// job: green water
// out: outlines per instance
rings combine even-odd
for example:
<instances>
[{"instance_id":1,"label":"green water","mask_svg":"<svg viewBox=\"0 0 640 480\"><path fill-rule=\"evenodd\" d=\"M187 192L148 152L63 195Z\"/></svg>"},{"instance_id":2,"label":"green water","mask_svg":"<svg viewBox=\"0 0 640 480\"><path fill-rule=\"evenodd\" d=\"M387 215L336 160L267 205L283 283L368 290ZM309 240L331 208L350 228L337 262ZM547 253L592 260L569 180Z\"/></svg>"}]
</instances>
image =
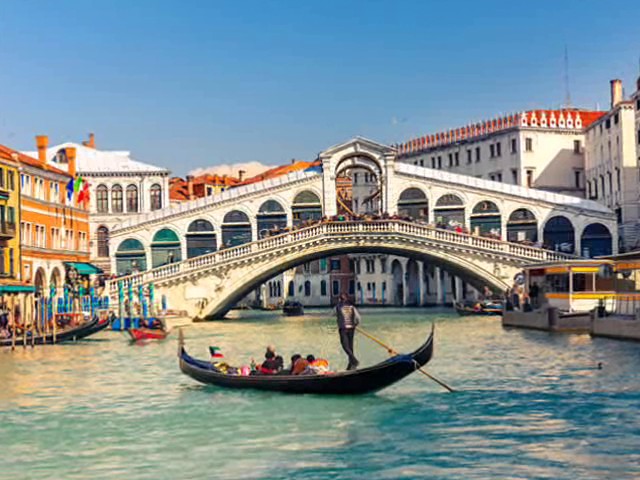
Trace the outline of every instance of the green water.
<instances>
[{"instance_id":1,"label":"green water","mask_svg":"<svg viewBox=\"0 0 640 480\"><path fill-rule=\"evenodd\" d=\"M430 310L364 310L364 327L401 351L410 351L426 338L432 321L436 322L436 353L428 369L459 390L451 395L417 373L378 394L346 398L229 391L199 384L178 372L175 337L161 343L130 345L121 333L106 332L79 344L0 352L0 479L61 479L110 478L137 479L211 478L230 479L348 479L445 478L468 479L587 479L640 477L640 348L638 344L520 330L503 330L497 318L458 318L450 313ZM249 312L235 313L235 320L191 326L184 330L189 353L206 359L208 344L221 347L228 362L237 363L262 356L265 344L275 344L283 355L314 353L328 358L334 367L343 368L347 360L341 352L333 319L318 311L301 318L281 318L277 313ZM385 350L359 337L355 345L363 366L385 358Z\"/></svg>"}]
</instances>

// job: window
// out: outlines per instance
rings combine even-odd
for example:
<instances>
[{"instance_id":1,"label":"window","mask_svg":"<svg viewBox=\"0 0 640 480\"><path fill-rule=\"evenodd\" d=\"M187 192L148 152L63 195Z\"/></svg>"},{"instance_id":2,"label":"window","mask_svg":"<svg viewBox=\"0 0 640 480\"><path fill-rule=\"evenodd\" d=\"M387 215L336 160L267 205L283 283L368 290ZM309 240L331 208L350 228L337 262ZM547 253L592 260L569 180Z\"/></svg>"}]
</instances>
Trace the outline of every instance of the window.
<instances>
[{"instance_id":1,"label":"window","mask_svg":"<svg viewBox=\"0 0 640 480\"><path fill-rule=\"evenodd\" d=\"M0 188L5 188L5 172L3 168L0 168Z\"/></svg>"},{"instance_id":2,"label":"window","mask_svg":"<svg viewBox=\"0 0 640 480\"><path fill-rule=\"evenodd\" d=\"M448 166L451 167L453 166L453 155L454 154L450 153L448 155Z\"/></svg>"},{"instance_id":3,"label":"window","mask_svg":"<svg viewBox=\"0 0 640 480\"><path fill-rule=\"evenodd\" d=\"M613 192L612 173L610 172L608 172L607 175L608 178L609 192L611 195Z\"/></svg>"},{"instance_id":4,"label":"window","mask_svg":"<svg viewBox=\"0 0 640 480\"><path fill-rule=\"evenodd\" d=\"M581 141L579 140L574 140L574 153L576 154L580 154L581 152Z\"/></svg>"},{"instance_id":5,"label":"window","mask_svg":"<svg viewBox=\"0 0 640 480\"><path fill-rule=\"evenodd\" d=\"M108 213L108 186L101 184L96 189L96 207L98 213Z\"/></svg>"},{"instance_id":6,"label":"window","mask_svg":"<svg viewBox=\"0 0 640 480\"><path fill-rule=\"evenodd\" d=\"M307 262L303 264L303 269L304 273L309 273L310 271L310 264L311 263Z\"/></svg>"},{"instance_id":7,"label":"window","mask_svg":"<svg viewBox=\"0 0 640 480\"><path fill-rule=\"evenodd\" d=\"M421 167L424 167L424 159L420 159L420 163L419 161Z\"/></svg>"},{"instance_id":8,"label":"window","mask_svg":"<svg viewBox=\"0 0 640 480\"><path fill-rule=\"evenodd\" d=\"M467 164L471 164L472 162L472 150L469 149L466 151L467 155Z\"/></svg>"},{"instance_id":9,"label":"window","mask_svg":"<svg viewBox=\"0 0 640 480\"><path fill-rule=\"evenodd\" d=\"M160 184L153 184L150 190L150 208L152 211L162 209L162 190Z\"/></svg>"},{"instance_id":10,"label":"window","mask_svg":"<svg viewBox=\"0 0 640 480\"><path fill-rule=\"evenodd\" d=\"M112 199L112 213L123 213L123 188L119 185L113 186L111 191Z\"/></svg>"},{"instance_id":11,"label":"window","mask_svg":"<svg viewBox=\"0 0 640 480\"><path fill-rule=\"evenodd\" d=\"M374 260L370 259L367 259L366 262L366 273L375 273L375 265Z\"/></svg>"},{"instance_id":12,"label":"window","mask_svg":"<svg viewBox=\"0 0 640 480\"><path fill-rule=\"evenodd\" d=\"M442 169L442 158L443 157L439 156L437 158L437 167L438 169Z\"/></svg>"},{"instance_id":13,"label":"window","mask_svg":"<svg viewBox=\"0 0 640 480\"><path fill-rule=\"evenodd\" d=\"M129 185L126 190L127 204L127 212L132 213L138 212L138 188L134 185Z\"/></svg>"},{"instance_id":14,"label":"window","mask_svg":"<svg viewBox=\"0 0 640 480\"><path fill-rule=\"evenodd\" d=\"M325 258L319 260L319 269L320 273L326 273L328 270L328 266L327 259Z\"/></svg>"},{"instance_id":15,"label":"window","mask_svg":"<svg viewBox=\"0 0 640 480\"><path fill-rule=\"evenodd\" d=\"M514 138L515 139L511 139L511 153L517 153L517 140Z\"/></svg>"},{"instance_id":16,"label":"window","mask_svg":"<svg viewBox=\"0 0 640 480\"><path fill-rule=\"evenodd\" d=\"M340 266L340 260L338 259L331 259L330 262L330 271L340 271L341 267Z\"/></svg>"},{"instance_id":17,"label":"window","mask_svg":"<svg viewBox=\"0 0 640 480\"><path fill-rule=\"evenodd\" d=\"M619 122L619 113L616 113L614 117L614 123L617 125Z\"/></svg>"},{"instance_id":18,"label":"window","mask_svg":"<svg viewBox=\"0 0 640 480\"><path fill-rule=\"evenodd\" d=\"M311 296L311 283L308 279L304 284L304 295L307 297Z\"/></svg>"},{"instance_id":19,"label":"window","mask_svg":"<svg viewBox=\"0 0 640 480\"><path fill-rule=\"evenodd\" d=\"M31 195L31 179L30 175L25 174L21 174L21 184L22 192L27 195Z\"/></svg>"},{"instance_id":20,"label":"window","mask_svg":"<svg viewBox=\"0 0 640 480\"><path fill-rule=\"evenodd\" d=\"M606 129L610 129L611 127L611 120L610 118L606 120Z\"/></svg>"},{"instance_id":21,"label":"window","mask_svg":"<svg viewBox=\"0 0 640 480\"><path fill-rule=\"evenodd\" d=\"M454 157L454 162L455 166L459 166L459 152L455 152Z\"/></svg>"},{"instance_id":22,"label":"window","mask_svg":"<svg viewBox=\"0 0 640 480\"><path fill-rule=\"evenodd\" d=\"M500 172L498 173L496 173L496 181L501 182L502 182L502 173Z\"/></svg>"},{"instance_id":23,"label":"window","mask_svg":"<svg viewBox=\"0 0 640 480\"><path fill-rule=\"evenodd\" d=\"M480 162L481 160L481 151L480 147L476 147L475 151L476 157L476 163Z\"/></svg>"},{"instance_id":24,"label":"window","mask_svg":"<svg viewBox=\"0 0 640 480\"><path fill-rule=\"evenodd\" d=\"M353 184L357 184L358 182L358 173L354 173L353 176Z\"/></svg>"},{"instance_id":25,"label":"window","mask_svg":"<svg viewBox=\"0 0 640 480\"><path fill-rule=\"evenodd\" d=\"M491 144L489 148L490 148L490 158L494 158L496 156L495 153L495 145L493 144Z\"/></svg>"},{"instance_id":26,"label":"window","mask_svg":"<svg viewBox=\"0 0 640 480\"><path fill-rule=\"evenodd\" d=\"M580 189L581 187L581 176L582 172L580 170L576 170L575 172L574 170L575 188Z\"/></svg>"},{"instance_id":27,"label":"window","mask_svg":"<svg viewBox=\"0 0 640 480\"><path fill-rule=\"evenodd\" d=\"M13 277L15 273L14 266L14 250L15 249L11 248L9 250L9 272L11 277Z\"/></svg>"},{"instance_id":28,"label":"window","mask_svg":"<svg viewBox=\"0 0 640 480\"><path fill-rule=\"evenodd\" d=\"M621 180L620 169L618 168L616 168L617 182L617 186L619 192L621 189Z\"/></svg>"},{"instance_id":29,"label":"window","mask_svg":"<svg viewBox=\"0 0 640 480\"><path fill-rule=\"evenodd\" d=\"M516 185L518 184L518 171L517 169L513 169L511 170L512 176L512 183Z\"/></svg>"},{"instance_id":30,"label":"window","mask_svg":"<svg viewBox=\"0 0 640 480\"><path fill-rule=\"evenodd\" d=\"M340 293L340 284L338 280L333 280L332 283L332 295L334 296L338 296Z\"/></svg>"},{"instance_id":31,"label":"window","mask_svg":"<svg viewBox=\"0 0 640 480\"><path fill-rule=\"evenodd\" d=\"M499 142L497 143L496 144L496 155L497 157L501 157L501 143Z\"/></svg>"},{"instance_id":32,"label":"window","mask_svg":"<svg viewBox=\"0 0 640 480\"><path fill-rule=\"evenodd\" d=\"M431 168L434 169L436 168L436 159L437 158L433 157L431 159ZM640 135L640 132L639 133Z\"/></svg>"},{"instance_id":33,"label":"window","mask_svg":"<svg viewBox=\"0 0 640 480\"><path fill-rule=\"evenodd\" d=\"M97 253L98 257L109 257L109 229L105 226L100 226L97 230Z\"/></svg>"},{"instance_id":34,"label":"window","mask_svg":"<svg viewBox=\"0 0 640 480\"><path fill-rule=\"evenodd\" d=\"M528 137L526 138L525 139L525 151L528 152L532 152L533 150L533 142L532 138Z\"/></svg>"},{"instance_id":35,"label":"window","mask_svg":"<svg viewBox=\"0 0 640 480\"><path fill-rule=\"evenodd\" d=\"M327 283L325 280L321 280L320 285L320 295L322 296L326 296L327 294Z\"/></svg>"},{"instance_id":36,"label":"window","mask_svg":"<svg viewBox=\"0 0 640 480\"><path fill-rule=\"evenodd\" d=\"M367 284L367 290L369 293L372 289L372 285L369 281Z\"/></svg>"},{"instance_id":37,"label":"window","mask_svg":"<svg viewBox=\"0 0 640 480\"><path fill-rule=\"evenodd\" d=\"M532 188L533 184L533 171L531 170L526 170L526 185L528 188Z\"/></svg>"},{"instance_id":38,"label":"window","mask_svg":"<svg viewBox=\"0 0 640 480\"><path fill-rule=\"evenodd\" d=\"M386 272L386 260L385 258L381 258L380 265L381 263L381 273L385 274Z\"/></svg>"},{"instance_id":39,"label":"window","mask_svg":"<svg viewBox=\"0 0 640 480\"><path fill-rule=\"evenodd\" d=\"M348 286L348 291L349 295L353 295L355 292L355 282L354 280L350 280Z\"/></svg>"}]
</instances>

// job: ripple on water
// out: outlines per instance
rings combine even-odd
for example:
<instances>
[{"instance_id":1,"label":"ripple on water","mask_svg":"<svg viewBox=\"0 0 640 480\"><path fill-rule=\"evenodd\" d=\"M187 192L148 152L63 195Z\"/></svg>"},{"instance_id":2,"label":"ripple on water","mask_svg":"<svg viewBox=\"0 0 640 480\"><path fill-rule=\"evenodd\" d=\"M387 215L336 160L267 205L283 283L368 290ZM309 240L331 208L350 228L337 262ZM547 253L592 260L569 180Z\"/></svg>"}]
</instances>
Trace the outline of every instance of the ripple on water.
<instances>
[{"instance_id":1,"label":"ripple on water","mask_svg":"<svg viewBox=\"0 0 640 480\"><path fill-rule=\"evenodd\" d=\"M450 395L417 374L376 395L350 398L279 395L274 393L227 391L198 384L178 372L175 340L143 346L130 345L120 333L100 333L100 341L0 353L0 470L3 478L120 478L321 479L506 478L517 479L632 478L640 476L640 423L636 414L640 405L640 360L637 345L579 336L560 336L539 332L502 329L497 318L458 318L446 312L418 310L371 310L364 314L366 328L398 349L408 351L425 339L432 321L437 323L435 356L428 369L459 390ZM190 352L205 356L208 344L221 346L228 361L235 363L261 357L265 344L274 343L288 356L295 352L323 355L340 368L344 363L333 320L313 310L302 319L280 318L274 313L235 312L236 320L196 325L184 330ZM385 351L360 337L355 344L364 365L385 359ZM602 361L604 370L594 368Z\"/></svg>"}]
</instances>

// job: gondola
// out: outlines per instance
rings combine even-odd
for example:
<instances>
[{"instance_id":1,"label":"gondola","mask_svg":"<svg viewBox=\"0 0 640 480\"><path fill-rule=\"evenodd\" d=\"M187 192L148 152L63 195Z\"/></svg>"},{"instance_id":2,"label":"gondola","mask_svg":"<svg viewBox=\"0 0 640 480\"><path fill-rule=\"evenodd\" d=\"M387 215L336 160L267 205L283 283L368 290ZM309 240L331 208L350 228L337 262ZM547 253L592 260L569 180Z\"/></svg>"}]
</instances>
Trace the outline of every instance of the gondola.
<instances>
[{"instance_id":1,"label":"gondola","mask_svg":"<svg viewBox=\"0 0 640 480\"><path fill-rule=\"evenodd\" d=\"M136 328L132 328L127 330L128 333L132 341L155 340L162 340L167 338L169 331L162 329Z\"/></svg>"},{"instance_id":2,"label":"gondola","mask_svg":"<svg viewBox=\"0 0 640 480\"><path fill-rule=\"evenodd\" d=\"M106 328L109 324L108 319L95 317L93 320L73 328L57 331L55 337L55 342L53 333L49 333L44 335L35 335L33 338L27 334L26 345L36 344L37 345L59 343L74 341L90 336ZM9 347L13 345L12 338L0 340L0 346ZM21 336L15 339L15 346L25 345L24 338Z\"/></svg>"},{"instance_id":3,"label":"gondola","mask_svg":"<svg viewBox=\"0 0 640 480\"><path fill-rule=\"evenodd\" d=\"M378 364L361 369L322 375L250 375L246 376L225 374L216 369L211 362L195 359L188 354L184 348L181 331L178 352L180 368L183 373L202 383L237 389L256 389L301 394L319 394L346 395L363 394L377 391L394 384L429 362L433 354L433 326L431 332L425 343L412 353L396 355Z\"/></svg>"},{"instance_id":4,"label":"gondola","mask_svg":"<svg viewBox=\"0 0 640 480\"><path fill-rule=\"evenodd\" d=\"M299 302L288 302L283 305L283 314L286 316L300 316L304 315L304 306Z\"/></svg>"},{"instance_id":5,"label":"gondola","mask_svg":"<svg viewBox=\"0 0 640 480\"><path fill-rule=\"evenodd\" d=\"M460 303L456 303L454 307L459 316L491 316L502 315L503 307L488 307L482 306L479 310L471 306L464 305Z\"/></svg>"}]
</instances>

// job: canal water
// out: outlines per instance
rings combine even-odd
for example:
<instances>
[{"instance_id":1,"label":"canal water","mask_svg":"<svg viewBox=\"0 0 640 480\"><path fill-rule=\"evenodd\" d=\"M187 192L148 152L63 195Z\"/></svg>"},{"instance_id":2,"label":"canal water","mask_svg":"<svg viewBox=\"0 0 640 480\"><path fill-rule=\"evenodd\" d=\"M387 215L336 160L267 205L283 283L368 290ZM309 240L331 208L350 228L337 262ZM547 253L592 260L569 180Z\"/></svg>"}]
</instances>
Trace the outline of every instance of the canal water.
<instances>
[{"instance_id":1,"label":"canal water","mask_svg":"<svg viewBox=\"0 0 640 480\"><path fill-rule=\"evenodd\" d=\"M436 323L436 351L428 370L459 390L450 394L418 373L377 394L346 398L229 391L199 384L179 372L176 357L176 338L142 346L129 344L121 333L103 332L97 338L73 345L0 352L0 479L63 479L125 478L130 479L324 479L419 479L562 479L639 478L640 470L640 348L638 344L502 328L497 317L460 318L445 310L364 310L364 327L399 350L410 351L426 338L432 321ZM232 321L193 325L184 329L189 352L206 358L208 345L219 346L231 364L262 357L266 344L275 344L282 354L298 353L327 357L335 367L344 367L333 319L320 309L301 318L286 318L267 312L234 312ZM385 359L385 350L359 336L355 345L364 365Z\"/></svg>"}]
</instances>

